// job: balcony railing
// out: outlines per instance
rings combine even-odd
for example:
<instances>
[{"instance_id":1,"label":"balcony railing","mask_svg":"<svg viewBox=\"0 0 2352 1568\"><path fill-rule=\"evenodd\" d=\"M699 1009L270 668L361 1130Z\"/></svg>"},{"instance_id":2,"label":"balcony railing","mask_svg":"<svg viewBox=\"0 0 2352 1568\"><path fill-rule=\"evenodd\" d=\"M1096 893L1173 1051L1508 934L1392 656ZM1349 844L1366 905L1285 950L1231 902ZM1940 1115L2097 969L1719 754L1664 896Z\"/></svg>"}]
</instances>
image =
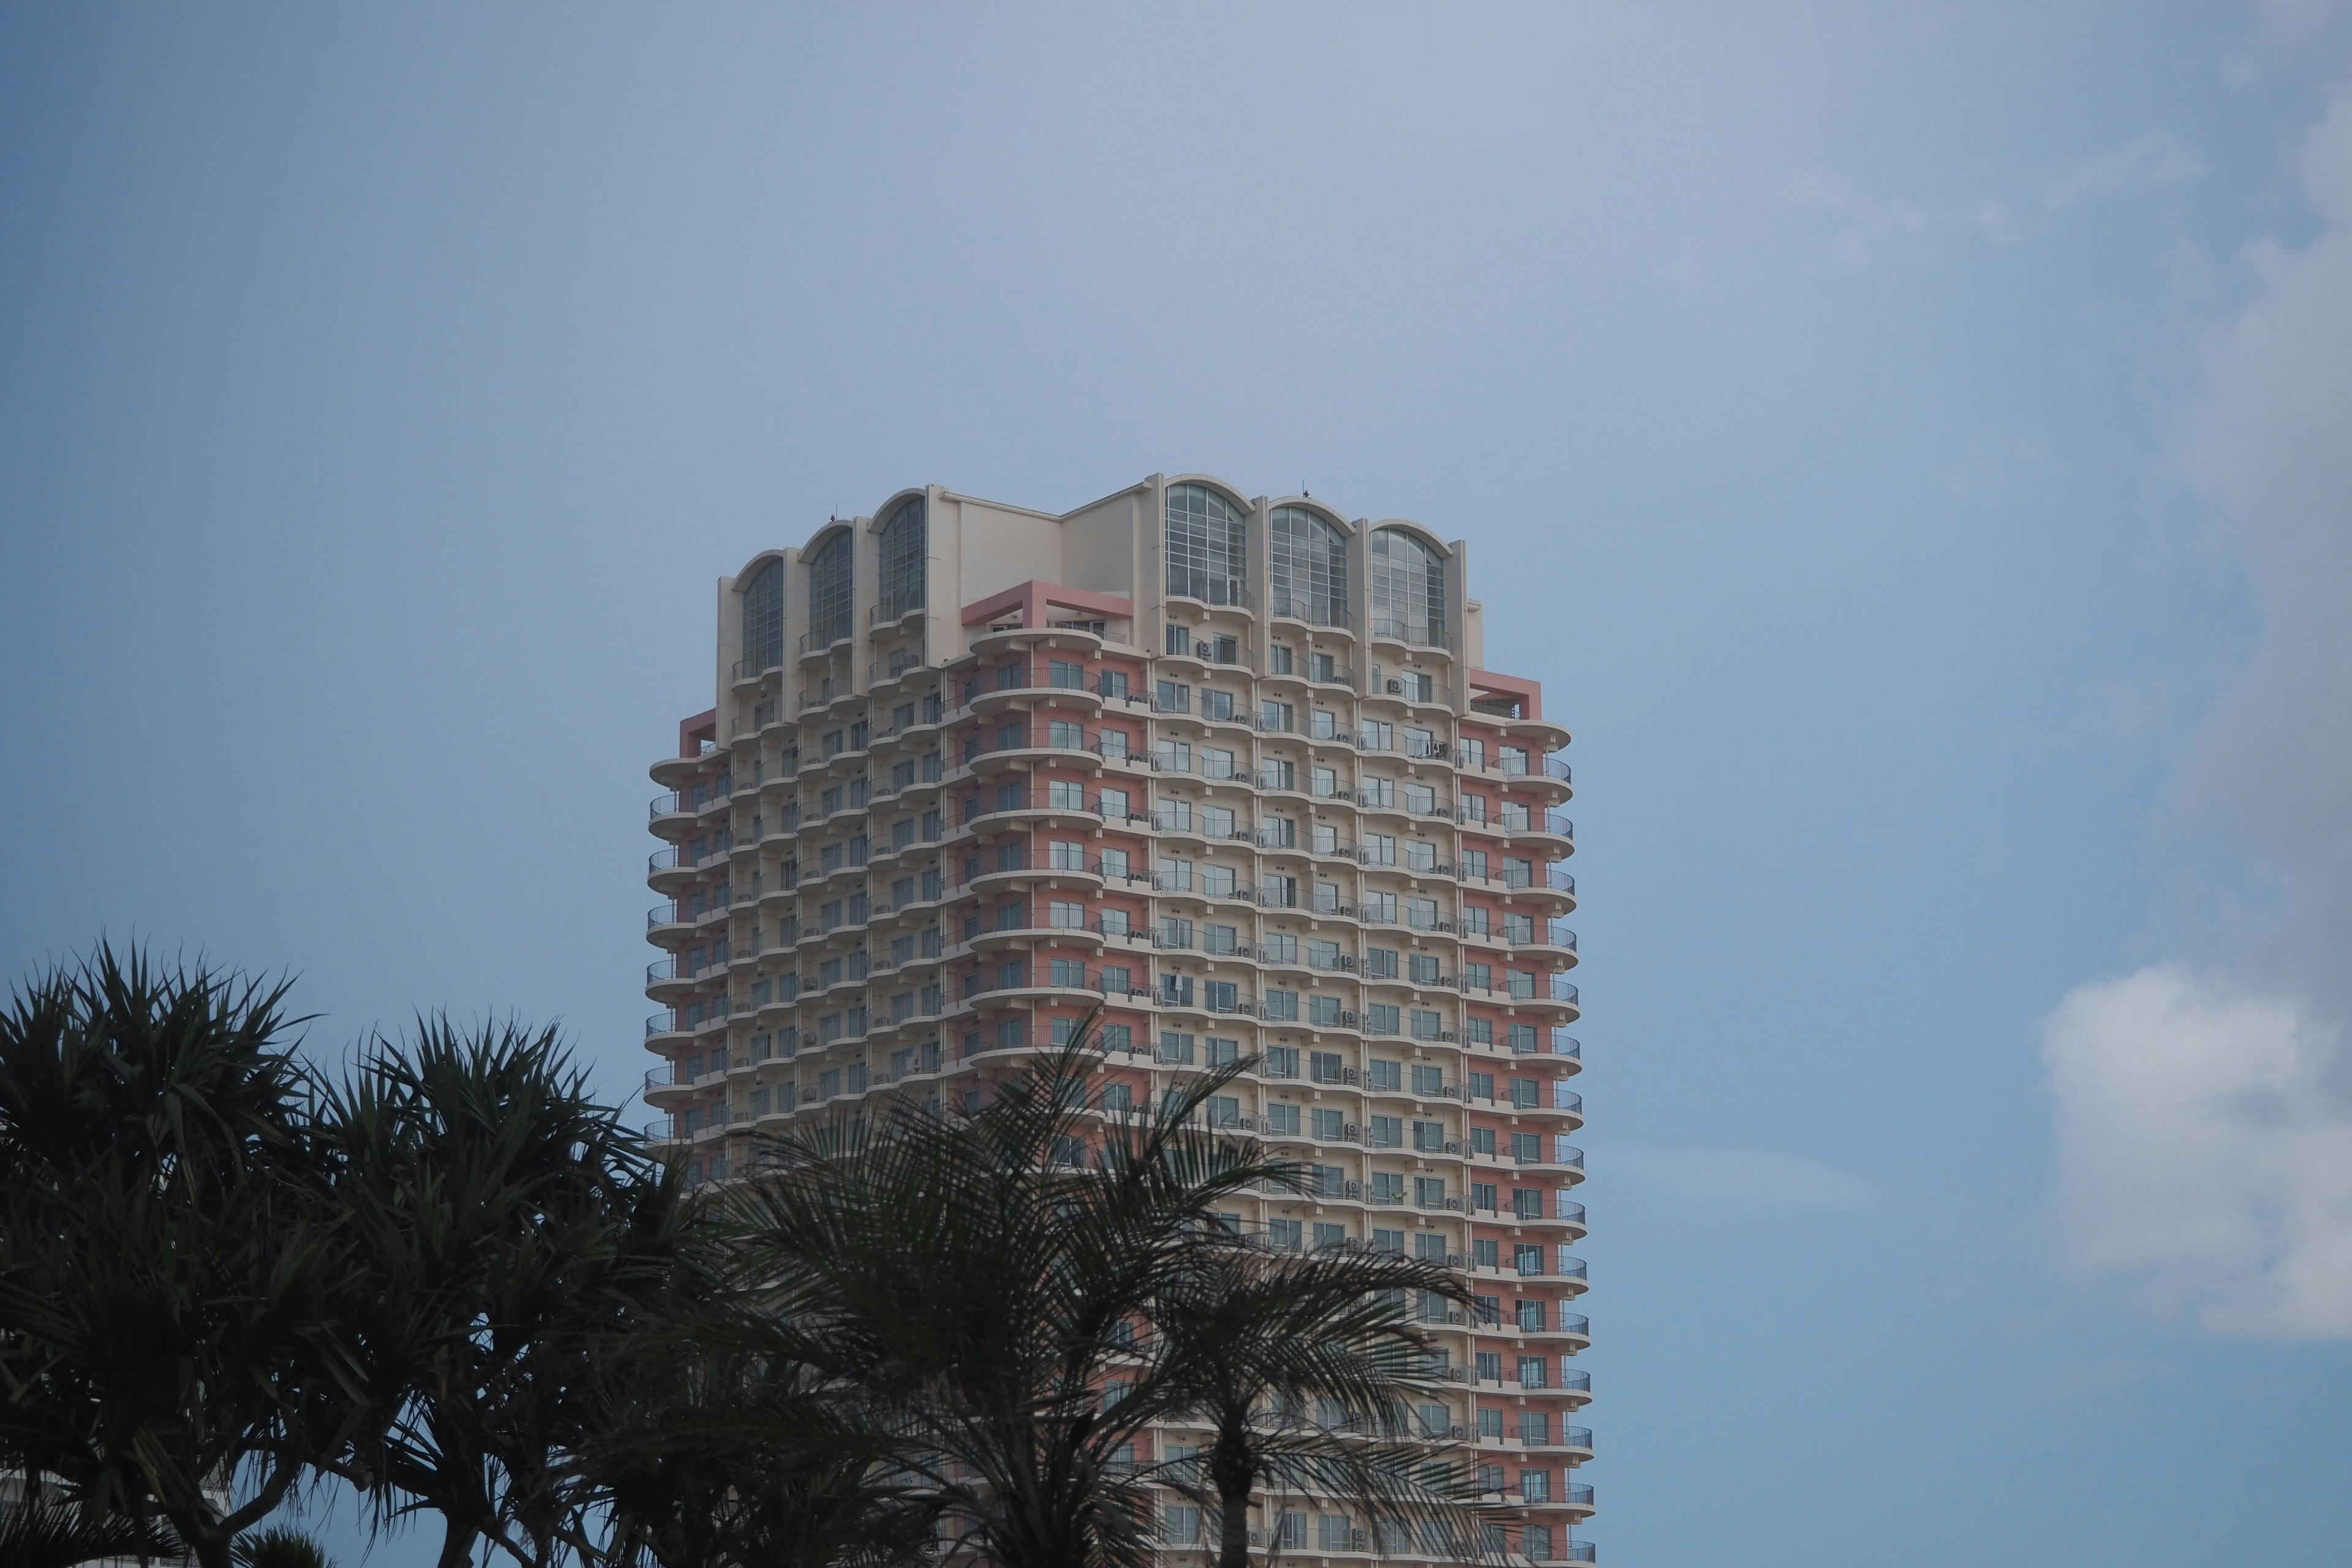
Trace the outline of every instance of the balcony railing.
<instances>
[{"instance_id":1,"label":"balcony railing","mask_svg":"<svg viewBox=\"0 0 2352 1568\"><path fill-rule=\"evenodd\" d=\"M1370 631L1373 637L1402 642L1412 646L1447 649L1452 646L1446 626L1442 622L1420 622L1394 616L1376 616L1371 618Z\"/></svg>"},{"instance_id":2,"label":"balcony railing","mask_svg":"<svg viewBox=\"0 0 2352 1568\"><path fill-rule=\"evenodd\" d=\"M1099 694L1098 682L1089 683L1083 665L1074 660L1051 660L1031 663L1011 663L992 667L964 679L961 689L961 704L968 708L983 698L1003 693L1058 690L1079 694Z\"/></svg>"},{"instance_id":3,"label":"balcony railing","mask_svg":"<svg viewBox=\"0 0 2352 1568\"><path fill-rule=\"evenodd\" d=\"M885 659L870 661L868 667L868 685L877 685L898 679L908 672L924 668L926 663L920 649L908 648L893 653Z\"/></svg>"},{"instance_id":4,"label":"balcony railing","mask_svg":"<svg viewBox=\"0 0 2352 1568\"><path fill-rule=\"evenodd\" d=\"M1303 621L1308 625L1346 629L1352 624L1349 607L1344 602L1329 598L1298 595L1278 590L1270 595L1269 612L1272 616Z\"/></svg>"},{"instance_id":5,"label":"balcony railing","mask_svg":"<svg viewBox=\"0 0 2352 1568\"><path fill-rule=\"evenodd\" d=\"M1124 758L1127 754L1123 731L1087 733L1082 726L1045 724L1003 726L988 729L964 741L963 759L967 764L983 756L1024 750L1055 750L1088 752L1108 757Z\"/></svg>"},{"instance_id":6,"label":"balcony railing","mask_svg":"<svg viewBox=\"0 0 2352 1568\"><path fill-rule=\"evenodd\" d=\"M968 795L956 802L959 825L968 826L986 816L1018 811L1055 811L1098 816L1108 816L1102 795L1089 795L1074 784L1064 786L1049 784L1044 789L1012 784ZM1138 823L1150 820L1145 813L1136 808L1143 803L1130 796L1120 820Z\"/></svg>"},{"instance_id":7,"label":"balcony railing","mask_svg":"<svg viewBox=\"0 0 2352 1568\"><path fill-rule=\"evenodd\" d=\"M847 611L845 607L842 610L842 620L838 624L806 631L798 638L797 650L802 656L826 649L836 644L850 640L853 632L846 623Z\"/></svg>"},{"instance_id":8,"label":"balcony railing","mask_svg":"<svg viewBox=\"0 0 2352 1568\"><path fill-rule=\"evenodd\" d=\"M909 614L925 606L924 593L919 589L912 592L884 596L868 610L868 623L872 626L882 626L894 623Z\"/></svg>"},{"instance_id":9,"label":"balcony railing","mask_svg":"<svg viewBox=\"0 0 2352 1568\"><path fill-rule=\"evenodd\" d=\"M1169 569L1166 593L1171 596L1190 598L1208 605L1247 608L1251 603L1251 596L1246 584L1238 578L1217 575L1196 570L1172 566Z\"/></svg>"}]
</instances>

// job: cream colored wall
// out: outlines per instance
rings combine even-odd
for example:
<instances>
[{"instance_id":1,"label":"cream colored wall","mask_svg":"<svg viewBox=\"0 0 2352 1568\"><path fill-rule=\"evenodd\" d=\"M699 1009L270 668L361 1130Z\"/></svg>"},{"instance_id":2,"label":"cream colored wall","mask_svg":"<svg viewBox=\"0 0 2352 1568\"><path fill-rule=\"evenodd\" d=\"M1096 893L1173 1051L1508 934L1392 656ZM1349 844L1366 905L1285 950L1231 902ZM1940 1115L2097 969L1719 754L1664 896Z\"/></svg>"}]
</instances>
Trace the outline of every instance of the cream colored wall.
<instances>
[{"instance_id":1,"label":"cream colored wall","mask_svg":"<svg viewBox=\"0 0 2352 1568\"><path fill-rule=\"evenodd\" d=\"M1034 579L1067 581L1064 574L1064 526L1060 519L958 498L962 533L961 604L968 604Z\"/></svg>"},{"instance_id":2,"label":"cream colored wall","mask_svg":"<svg viewBox=\"0 0 2352 1568\"><path fill-rule=\"evenodd\" d=\"M1125 597L1134 597L1142 506L1147 491L1134 487L1067 515L1062 520L1064 585Z\"/></svg>"},{"instance_id":3,"label":"cream colored wall","mask_svg":"<svg viewBox=\"0 0 2352 1568\"><path fill-rule=\"evenodd\" d=\"M731 679L733 666L741 650L742 603L738 588L740 577L721 575L717 584L718 609L714 681L722 704Z\"/></svg>"}]
</instances>

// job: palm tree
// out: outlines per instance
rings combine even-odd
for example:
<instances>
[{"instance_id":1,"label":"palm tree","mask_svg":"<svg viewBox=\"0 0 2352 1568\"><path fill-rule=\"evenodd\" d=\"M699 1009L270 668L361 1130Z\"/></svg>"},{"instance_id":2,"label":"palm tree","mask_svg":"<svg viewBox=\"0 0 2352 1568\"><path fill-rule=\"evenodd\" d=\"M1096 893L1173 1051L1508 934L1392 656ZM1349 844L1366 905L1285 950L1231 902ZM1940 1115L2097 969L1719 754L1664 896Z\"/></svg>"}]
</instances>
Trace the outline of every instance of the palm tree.
<instances>
[{"instance_id":1,"label":"palm tree","mask_svg":"<svg viewBox=\"0 0 2352 1568\"><path fill-rule=\"evenodd\" d=\"M912 1561L932 1534L932 1512L896 1462L902 1443L856 1390L831 1386L808 1368L744 1350L744 1301L710 1302L637 1337L628 1352L607 1366L623 1384L604 1399L611 1418L587 1457L609 1510L609 1530L594 1553L609 1568L882 1568Z\"/></svg>"},{"instance_id":2,"label":"palm tree","mask_svg":"<svg viewBox=\"0 0 2352 1568\"><path fill-rule=\"evenodd\" d=\"M324 1220L317 1154L303 1128L310 1098L279 985L202 968L165 971L103 947L79 968L53 970L14 994L0 1025L0 1459L36 1491L53 1483L86 1518L126 1520L143 1531L160 1518L205 1568L228 1568L233 1540L276 1508L334 1439L348 1385L333 1321L351 1249ZM226 1488L241 1480L244 1502L232 1505Z\"/></svg>"},{"instance_id":3,"label":"palm tree","mask_svg":"<svg viewBox=\"0 0 2352 1568\"><path fill-rule=\"evenodd\" d=\"M902 1435L897 1461L923 1489L949 1536L1008 1568L1121 1568L1150 1558L1149 1474L1136 1454L1151 1425L1175 1409L1187 1392L1154 1350L1150 1327L1154 1302L1224 1247L1216 1205L1265 1183L1294 1181L1294 1167L1202 1125L1202 1107L1241 1069L1227 1067L1169 1094L1151 1111L1103 1117L1088 1108L1087 1089L1101 1066L1083 1027L1066 1049L1000 1086L993 1103L970 1116L900 1105L872 1127L836 1121L788 1136L768 1152L772 1168L737 1189L728 1205L740 1283L759 1298L761 1350L875 1402Z\"/></svg>"},{"instance_id":4,"label":"palm tree","mask_svg":"<svg viewBox=\"0 0 2352 1568\"><path fill-rule=\"evenodd\" d=\"M494 1024L468 1033L438 1017L423 1019L405 1047L377 1038L363 1052L349 1081L327 1094L322 1123L333 1157L334 1213L364 1263L348 1302L349 1331L362 1390L355 1432L332 1468L371 1497L382 1523L422 1510L442 1519L441 1568L463 1568L485 1539L520 1563L533 1564L581 1533L598 1500L578 1457L604 1419L595 1404L599 1363L667 1300L697 1290L693 1209L675 1174L647 1157L613 1108L596 1103L555 1031Z\"/></svg>"},{"instance_id":5,"label":"palm tree","mask_svg":"<svg viewBox=\"0 0 2352 1568\"><path fill-rule=\"evenodd\" d=\"M178 1555L180 1547L167 1533L152 1525L143 1526L123 1517L99 1517L63 1503L0 1501L0 1563L14 1568L72 1568L99 1559Z\"/></svg>"},{"instance_id":6,"label":"palm tree","mask_svg":"<svg viewBox=\"0 0 2352 1568\"><path fill-rule=\"evenodd\" d=\"M1432 1460L1427 1445L1404 1444L1407 1400L1428 1388L1425 1339L1414 1325L1412 1304L1469 1303L1468 1289L1443 1262L1349 1247L1297 1256L1269 1255L1237 1238L1235 1244L1206 1258L1159 1298L1152 1311L1171 1376L1191 1417L1212 1426L1214 1437L1198 1466L1177 1478L1219 1521L1219 1568L1245 1568L1249 1555L1248 1509L1260 1486L1271 1479L1306 1481L1364 1504L1381 1522L1428 1521L1460 1539L1472 1521L1444 1463ZM1307 1420L1309 1405L1339 1415L1338 1422Z\"/></svg>"}]
</instances>

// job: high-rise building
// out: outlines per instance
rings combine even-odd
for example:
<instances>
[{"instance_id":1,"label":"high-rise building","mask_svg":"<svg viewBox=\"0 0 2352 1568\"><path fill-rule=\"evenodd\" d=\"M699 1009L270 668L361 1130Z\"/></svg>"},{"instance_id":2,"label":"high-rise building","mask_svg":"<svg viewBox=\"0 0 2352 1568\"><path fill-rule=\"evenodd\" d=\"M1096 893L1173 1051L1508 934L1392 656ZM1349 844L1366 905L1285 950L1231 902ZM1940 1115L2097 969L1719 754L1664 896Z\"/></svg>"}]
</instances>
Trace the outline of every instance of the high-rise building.
<instances>
[{"instance_id":1,"label":"high-rise building","mask_svg":"<svg viewBox=\"0 0 2352 1568\"><path fill-rule=\"evenodd\" d=\"M1210 1110L1310 1168L1311 1191L1255 1198L1233 1222L1277 1249L1349 1244L1447 1259L1474 1281L1475 1310L1427 1303L1447 1390L1413 1415L1475 1463L1511 1553L1538 1563L1591 1560L1573 1528L1593 1507L1573 1470L1591 1456L1580 1259L1578 1042L1571 878L1566 729L1543 714L1538 683L1484 669L1481 605L1468 596L1466 550L1410 522L1350 521L1310 497L1250 500L1214 478L1156 476L1063 516L976 500L936 487L898 492L868 517L832 521L801 548L763 551L718 586L716 707L681 723L677 753L655 763L653 910L647 1090L658 1144L700 1182L742 1171L752 1134L893 1097L971 1105L1101 1004L1107 1096L1143 1103L1186 1072L1246 1057L1258 1064ZM1253 1526L1293 1557L1436 1559L1435 1542L1370 1539L1361 1523L1305 1501L1272 1503ZM1187 1510L1173 1505L1163 1539L1183 1549Z\"/></svg>"}]
</instances>

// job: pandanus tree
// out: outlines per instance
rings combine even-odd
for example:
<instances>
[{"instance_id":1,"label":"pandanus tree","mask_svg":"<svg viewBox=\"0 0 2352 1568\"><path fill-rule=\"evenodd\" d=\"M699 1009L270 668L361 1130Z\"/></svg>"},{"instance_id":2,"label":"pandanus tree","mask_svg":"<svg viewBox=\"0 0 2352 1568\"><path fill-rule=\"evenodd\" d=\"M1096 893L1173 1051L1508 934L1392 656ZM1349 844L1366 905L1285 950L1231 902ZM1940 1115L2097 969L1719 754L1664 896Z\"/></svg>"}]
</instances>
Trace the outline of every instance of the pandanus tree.
<instances>
[{"instance_id":1,"label":"pandanus tree","mask_svg":"<svg viewBox=\"0 0 2352 1568\"><path fill-rule=\"evenodd\" d=\"M36 1500L21 1502L0 1502L0 1563L14 1568L68 1568L106 1558L130 1559L178 1554L178 1543L157 1524L142 1525L128 1517L103 1515L63 1500Z\"/></svg>"},{"instance_id":2,"label":"pandanus tree","mask_svg":"<svg viewBox=\"0 0 2352 1568\"><path fill-rule=\"evenodd\" d=\"M1107 1113L1090 1092L1105 1063L1082 1029L1067 1047L996 1087L992 1102L970 1114L899 1106L869 1123L833 1121L785 1136L767 1152L769 1168L732 1190L725 1211L737 1280L761 1308L745 1327L753 1351L859 1394L886 1415L898 1445L890 1460L955 1542L1008 1568L1122 1568L1149 1562L1152 1548L1149 1462L1138 1462L1149 1428L1191 1397L1150 1330L1154 1304L1229 1247L1218 1209L1262 1184L1295 1181L1291 1165L1203 1124L1202 1108L1241 1068L1230 1066L1166 1094L1149 1110Z\"/></svg>"},{"instance_id":3,"label":"pandanus tree","mask_svg":"<svg viewBox=\"0 0 2352 1568\"><path fill-rule=\"evenodd\" d=\"M606 1500L583 1457L605 1425L604 1366L652 1320L703 1290L693 1207L674 1173L645 1154L613 1108L597 1103L556 1032L495 1024L469 1030L439 1017L422 1019L406 1042L373 1041L323 1109L335 1211L361 1264L345 1325L359 1387L352 1433L330 1467L369 1496L383 1524L420 1512L439 1517L442 1568L463 1568L485 1541L521 1565L546 1562L566 1547L592 1550L592 1521Z\"/></svg>"},{"instance_id":4,"label":"pandanus tree","mask_svg":"<svg viewBox=\"0 0 2352 1568\"><path fill-rule=\"evenodd\" d=\"M85 963L46 973L17 992L0 1024L0 1460L43 1502L61 1504L92 1524L151 1533L160 1522L206 1568L229 1568L235 1538L273 1510L304 1478L312 1456L339 1441L352 1383L336 1327L353 1263L351 1244L331 1219L316 1143L307 1133L309 1097L280 985L200 967L167 970L102 947Z\"/></svg>"}]
</instances>

